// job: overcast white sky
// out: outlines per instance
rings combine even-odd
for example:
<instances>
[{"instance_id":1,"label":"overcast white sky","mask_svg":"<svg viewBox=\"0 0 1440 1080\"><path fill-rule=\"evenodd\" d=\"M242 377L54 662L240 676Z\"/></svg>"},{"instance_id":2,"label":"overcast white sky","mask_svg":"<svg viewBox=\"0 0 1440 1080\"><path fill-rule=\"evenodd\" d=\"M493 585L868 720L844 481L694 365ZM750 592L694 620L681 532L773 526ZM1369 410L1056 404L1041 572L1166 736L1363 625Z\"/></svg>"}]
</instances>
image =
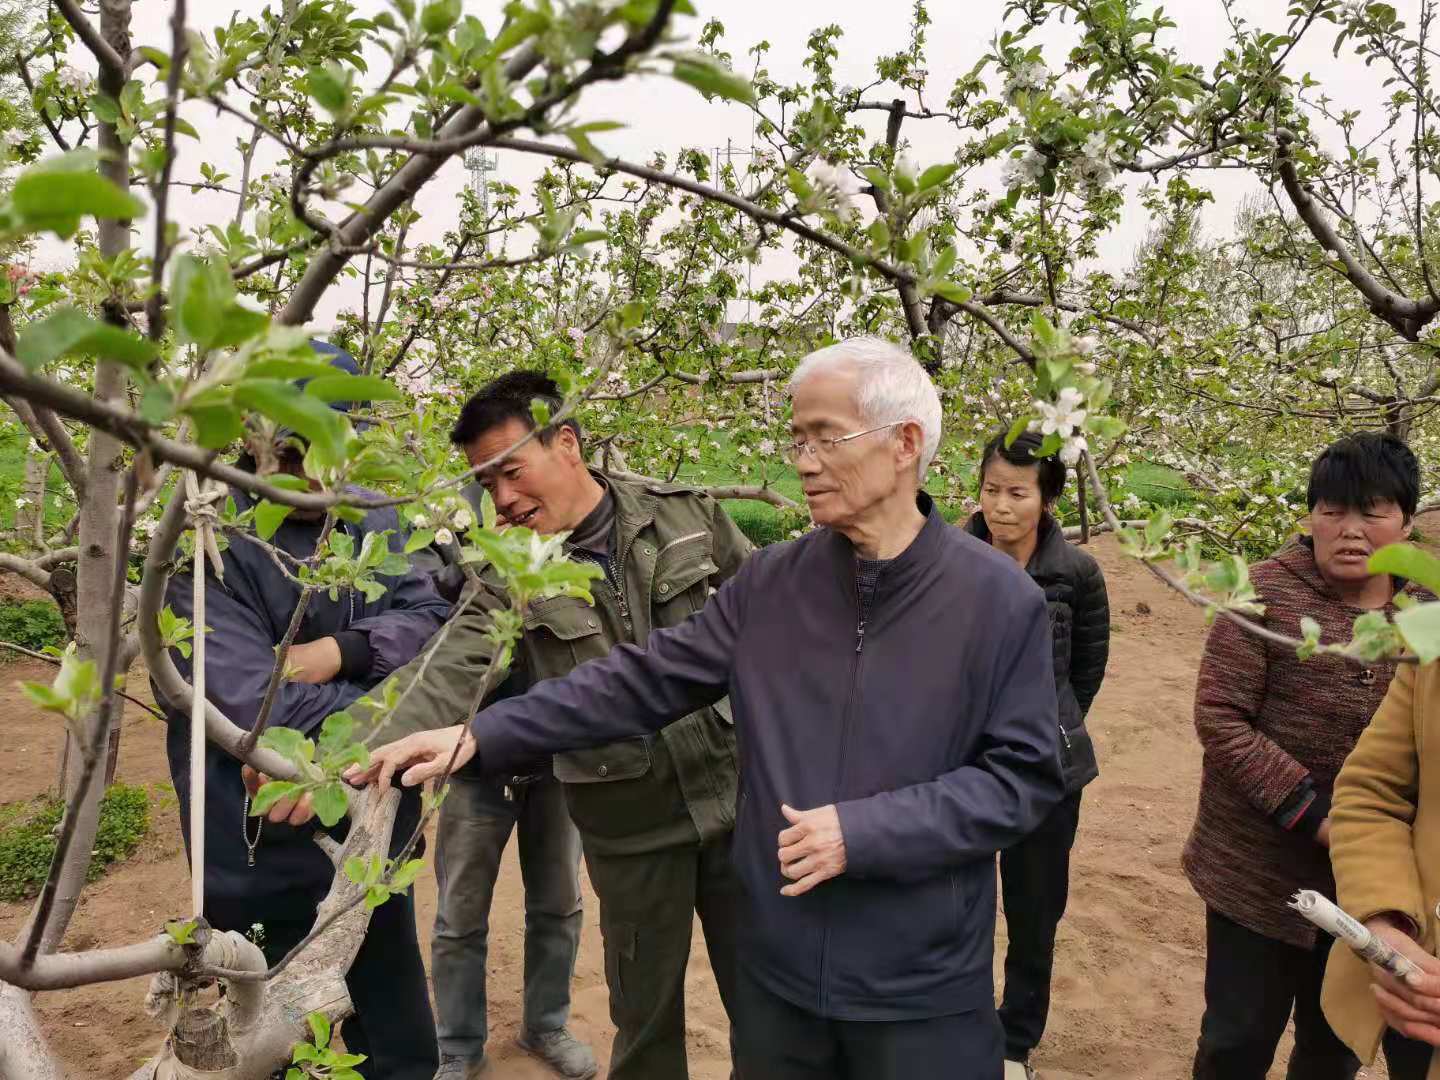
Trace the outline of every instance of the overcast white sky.
<instances>
[{"instance_id":1,"label":"overcast white sky","mask_svg":"<svg viewBox=\"0 0 1440 1080\"><path fill-rule=\"evenodd\" d=\"M876 57L902 50L908 38L910 3L899 0L695 0L702 18L682 20L682 28L693 37L709 15L719 17L726 26L725 46L741 68L748 71L747 49L763 38L773 45L766 62L773 77L785 82L801 79L806 37L817 26L837 22L844 30L837 67L841 83L862 84L871 82ZM727 139L747 149L752 139L749 111L735 104L707 103L694 91L665 77L644 77L587 89L579 110L584 118L620 120L628 127L596 138L604 151L642 161L659 148L672 154L681 147L723 148ZM974 65L1002 23L1005 0L931 0L932 25L928 29L932 100L939 103L956 76ZM1334 29L1325 24L1296 51L1291 70L1309 70L1352 108L1373 109L1386 96L1376 73L1355 62L1331 58ZM1209 68L1224 50L1231 32L1219 0L1171 0L1164 9L1181 27L1174 40L1185 57ZM419 196L421 238L438 238L452 222L456 196L469 178L459 161L451 161ZM240 125L204 108L192 108L186 115L203 134L203 159L238 173ZM1241 199L1259 186L1242 173L1209 173L1218 204L1208 216L1212 228L1223 229ZM168 49L170 4L164 0L136 0L134 41ZM906 127L914 159L921 165L949 159L954 146L942 123L911 123ZM233 197L180 194L176 214L185 225L225 219L233 214ZM190 5L194 27L205 32L228 20L230 10L253 15L268 5L260 0L210 0ZM1106 262L1122 268L1147 227L1144 216L1136 212L1109 240L1102 255ZM1287 0L1236 0L1251 22L1279 32L1285 28ZM544 165L539 158L502 153L497 176L525 190ZM492 28L499 25L502 0L467 0L465 8ZM177 178L197 177L199 156L190 140L183 140ZM1395 7L1411 23L1418 13L1419 0L1397 0ZM356 0L362 13L383 8L382 0ZM93 71L93 61L77 50L75 64ZM321 322L334 315L335 303L318 313ZM1059 65L1063 51L1049 52L1052 67ZM42 261L53 262L54 252L42 254ZM875 114L877 127L883 126L883 114Z\"/></svg>"}]
</instances>

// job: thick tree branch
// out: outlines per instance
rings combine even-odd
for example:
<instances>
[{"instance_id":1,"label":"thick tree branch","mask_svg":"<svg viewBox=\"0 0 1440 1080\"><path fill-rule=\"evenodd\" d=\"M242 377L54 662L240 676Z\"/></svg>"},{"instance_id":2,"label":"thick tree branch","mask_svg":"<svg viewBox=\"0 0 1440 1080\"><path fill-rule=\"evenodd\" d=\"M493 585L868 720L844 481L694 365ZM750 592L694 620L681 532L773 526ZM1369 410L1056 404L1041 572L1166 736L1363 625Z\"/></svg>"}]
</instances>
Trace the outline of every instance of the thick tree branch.
<instances>
[{"instance_id":1,"label":"thick tree branch","mask_svg":"<svg viewBox=\"0 0 1440 1080\"><path fill-rule=\"evenodd\" d=\"M102 67L110 70L122 81L126 73L126 61L105 41L100 32L81 9L77 0L54 0L55 5L85 45Z\"/></svg>"},{"instance_id":2,"label":"thick tree branch","mask_svg":"<svg viewBox=\"0 0 1440 1080\"><path fill-rule=\"evenodd\" d=\"M1432 298L1418 301L1391 291L1375 278L1344 241L1306 185L1300 179L1291 148L1295 141L1294 133L1282 128L1277 134L1276 166L1282 186L1301 219L1329 257L1328 262L1338 261L1344 275L1366 300L1372 312L1387 323L1409 341L1417 341L1421 330L1440 313L1440 303Z\"/></svg>"}]
</instances>

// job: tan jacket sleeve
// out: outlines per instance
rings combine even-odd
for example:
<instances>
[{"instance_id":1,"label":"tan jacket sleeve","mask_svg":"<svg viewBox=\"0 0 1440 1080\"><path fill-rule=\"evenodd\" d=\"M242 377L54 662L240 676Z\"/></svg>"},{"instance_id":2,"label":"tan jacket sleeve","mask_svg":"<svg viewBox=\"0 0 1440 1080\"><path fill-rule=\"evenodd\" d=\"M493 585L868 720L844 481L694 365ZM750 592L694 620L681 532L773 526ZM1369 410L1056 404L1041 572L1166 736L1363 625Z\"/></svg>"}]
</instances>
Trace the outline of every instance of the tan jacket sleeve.
<instances>
[{"instance_id":1,"label":"tan jacket sleeve","mask_svg":"<svg viewBox=\"0 0 1440 1080\"><path fill-rule=\"evenodd\" d=\"M1415 725L1416 663L1401 663L1381 705L1337 777L1331 812L1331 857L1341 906L1361 922L1382 912L1393 911L1406 915L1419 927L1426 926L1424 896L1414 855L1412 828L1416 813L1419 769Z\"/></svg>"},{"instance_id":2,"label":"tan jacket sleeve","mask_svg":"<svg viewBox=\"0 0 1440 1080\"><path fill-rule=\"evenodd\" d=\"M399 702L390 716L376 718L381 709L358 701L348 709L372 749L419 731L436 729L469 722L475 695L491 664L494 647L489 635L492 611L505 606L504 600L484 587L464 608L459 608L433 637L428 648L369 692L367 699L383 703L388 686L399 687ZM492 692L504 681L509 664L495 674L488 689Z\"/></svg>"}]
</instances>

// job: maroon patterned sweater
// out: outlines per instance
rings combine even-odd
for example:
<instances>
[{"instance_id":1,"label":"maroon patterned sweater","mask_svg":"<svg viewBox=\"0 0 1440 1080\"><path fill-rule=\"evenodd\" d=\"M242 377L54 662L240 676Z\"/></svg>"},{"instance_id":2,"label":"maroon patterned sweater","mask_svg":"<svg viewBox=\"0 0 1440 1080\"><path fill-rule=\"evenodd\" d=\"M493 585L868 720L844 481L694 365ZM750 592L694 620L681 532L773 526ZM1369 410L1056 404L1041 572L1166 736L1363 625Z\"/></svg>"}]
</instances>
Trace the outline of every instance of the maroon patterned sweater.
<instances>
[{"instance_id":1,"label":"maroon patterned sweater","mask_svg":"<svg viewBox=\"0 0 1440 1080\"><path fill-rule=\"evenodd\" d=\"M1313 947L1316 931L1285 905L1296 889L1313 889L1335 898L1327 851L1313 836L1327 812L1335 777L1383 698L1395 669L1394 661L1361 667L1342 658L1322 655L1302 662L1287 648L1262 641L1223 618L1216 621L1208 636L1197 683L1194 718L1204 755L1197 816L1181 860L1192 886L1209 907L1254 932L1300 947ZM1298 639L1300 619L1307 614L1320 624L1324 643L1349 641L1353 622L1364 610L1344 604L1320 575L1308 540L1296 540L1250 571L1265 612L1265 626Z\"/></svg>"}]
</instances>

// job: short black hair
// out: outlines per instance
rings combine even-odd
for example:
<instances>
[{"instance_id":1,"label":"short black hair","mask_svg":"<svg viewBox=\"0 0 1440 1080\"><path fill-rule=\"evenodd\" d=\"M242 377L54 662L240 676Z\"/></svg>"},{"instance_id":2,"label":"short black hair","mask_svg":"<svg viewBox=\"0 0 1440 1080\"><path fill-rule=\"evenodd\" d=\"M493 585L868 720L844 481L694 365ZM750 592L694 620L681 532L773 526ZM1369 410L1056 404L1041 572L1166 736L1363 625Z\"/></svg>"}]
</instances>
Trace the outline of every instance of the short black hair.
<instances>
[{"instance_id":1,"label":"short black hair","mask_svg":"<svg viewBox=\"0 0 1440 1080\"><path fill-rule=\"evenodd\" d=\"M552 415L559 412L564 402L563 394L555 381L543 372L532 369L521 369L504 374L481 387L464 405L450 435L451 443L456 446L466 446L489 431L512 420L518 420L531 432L537 427L532 411L532 402L537 399L548 405ZM541 430L539 440L548 445L561 427L570 427L579 443L582 435L578 421L568 418Z\"/></svg>"},{"instance_id":2,"label":"short black hair","mask_svg":"<svg viewBox=\"0 0 1440 1080\"><path fill-rule=\"evenodd\" d=\"M1055 454L1041 458L1036 455L1043 441L1038 433L1027 431L1021 433L1010 446L1006 446L1008 428L992 438L985 446L980 460L978 480L983 485L988 464L998 456L1013 465L1021 467L1034 466L1038 467L1038 479L1042 502L1048 506L1058 499L1066 485L1066 468Z\"/></svg>"},{"instance_id":3,"label":"short black hair","mask_svg":"<svg viewBox=\"0 0 1440 1080\"><path fill-rule=\"evenodd\" d=\"M1376 431L1366 431L1343 437L1325 448L1311 466L1307 494L1307 506L1312 510L1322 501L1342 508L1363 510L1380 501L1394 501L1408 518L1413 517L1419 502L1421 478L1417 459L1405 442L1392 434Z\"/></svg>"}]
</instances>

